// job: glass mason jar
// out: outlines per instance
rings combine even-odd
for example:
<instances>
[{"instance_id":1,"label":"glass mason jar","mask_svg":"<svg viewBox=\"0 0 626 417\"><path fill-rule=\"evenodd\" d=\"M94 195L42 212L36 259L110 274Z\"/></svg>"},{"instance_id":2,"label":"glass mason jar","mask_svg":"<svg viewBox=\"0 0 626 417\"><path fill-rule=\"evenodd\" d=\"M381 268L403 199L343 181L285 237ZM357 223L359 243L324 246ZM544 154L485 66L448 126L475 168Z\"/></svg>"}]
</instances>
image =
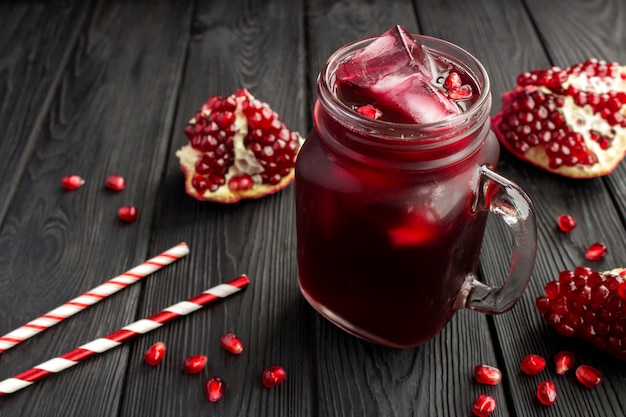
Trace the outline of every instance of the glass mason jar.
<instances>
[{"instance_id":1,"label":"glass mason jar","mask_svg":"<svg viewBox=\"0 0 626 417\"><path fill-rule=\"evenodd\" d=\"M481 63L464 50L443 40L415 35L415 39L437 56L453 63L472 78L479 89L476 101L463 113L428 124L396 123L366 118L340 101L336 94L334 74L339 63L374 39L370 38L348 44L332 54L321 71L317 85L318 98L314 110L314 126L298 156L296 168L296 202L298 278L303 296L319 313L346 331L371 342L394 347L410 347L422 344L438 333L458 309L467 308L489 313L501 313L511 308L526 288L532 271L536 250L536 227L531 201L517 185L492 171L499 158L499 144L490 129L491 96L488 76ZM491 287L479 281L476 274L488 212L494 213L505 221L514 236L510 271L501 287Z\"/></svg>"}]
</instances>

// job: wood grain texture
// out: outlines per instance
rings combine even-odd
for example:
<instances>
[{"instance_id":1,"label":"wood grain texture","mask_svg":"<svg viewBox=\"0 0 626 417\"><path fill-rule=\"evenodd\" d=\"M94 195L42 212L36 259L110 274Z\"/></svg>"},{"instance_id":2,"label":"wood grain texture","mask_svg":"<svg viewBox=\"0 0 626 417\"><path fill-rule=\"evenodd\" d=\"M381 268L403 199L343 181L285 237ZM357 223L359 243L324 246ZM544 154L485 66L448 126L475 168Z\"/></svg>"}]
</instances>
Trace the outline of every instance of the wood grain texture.
<instances>
[{"instance_id":1,"label":"wood grain texture","mask_svg":"<svg viewBox=\"0 0 626 417\"><path fill-rule=\"evenodd\" d=\"M40 136L0 233L0 270L2 319L0 329L2 334L88 290L178 242L169 242L151 254L148 246L157 188L166 158L174 107L181 77L191 8L160 2L124 6L111 2L93 3L80 34L63 47L72 50L45 118ZM56 377L52 377L33 386L27 395L1 399L0 415L111 415L117 412L124 383L125 369L129 347L125 346ZM138 284L0 356L3 377L8 377L131 322L135 317L140 289ZM69 172L77 172L86 179L86 184L76 192L64 192L58 180ZM134 224L122 224L117 217L117 208L124 204L135 204L141 212L140 219ZM104 179L111 171L127 177L128 187L121 194L104 189ZM45 402L47 407L30 400L31 395ZM54 15L54 7L47 13Z\"/></svg>"},{"instance_id":2,"label":"wood grain texture","mask_svg":"<svg viewBox=\"0 0 626 417\"><path fill-rule=\"evenodd\" d=\"M492 79L493 113L500 107L500 94L513 86L518 73L555 64L563 66L593 56L626 64L626 6L622 0L566 1L433 0L179 1L58 1L46 2L0 2L0 193L0 320L1 335L183 240L190 245L191 255L142 282L0 355L0 380L245 272L252 282L245 291L127 343L117 349L0 400L0 416L312 416L470 416L473 400L484 391L499 401L495 416L625 416L626 365L580 341L556 336L535 310L534 299L560 270L584 263L600 269L626 264L626 165L604 179L574 181L548 174L502 152L498 171L520 184L536 204L540 248L531 285L515 308L506 314L491 317L461 310L438 336L419 348L399 350L376 346L350 336L315 313L298 292L293 186L266 198L229 205L199 202L186 195L175 151L188 142L181 132L189 119L210 94L226 95L243 86L273 107L289 126L305 134L311 129L316 77L328 55L347 42L381 33L398 23L413 32L444 38L467 49L485 65ZM562 349L575 351L577 361L599 367L606 381L592 391L579 385L572 374L557 377L552 368L533 378L521 375L518 362L529 352L550 357ZM495 285L508 270L511 237L497 218L489 221L479 272L484 281ZM499 365L505 381L496 387L479 386L471 377L475 364ZM205 378L217 374L226 380L228 389L219 403L208 403L201 389ZM538 382L550 378L557 384L558 400L553 407L543 407L534 398ZM261 383L261 370L271 365L284 365L288 375L284 384L268 390ZM168 346L165 362L155 368L145 365L141 354L158 339ZM236 357L220 348L219 337L232 329L245 343L245 353ZM207 368L199 375L185 375L180 367L187 356L202 353L209 357ZM593 264L584 260L583 250L596 239L608 243L609 256ZM87 183L74 193L61 190L58 179L71 171L82 175ZM135 204L140 210L139 221L123 225L115 215L121 204ZM127 178L128 188L119 194L104 189L104 178L113 171ZM580 224L570 235L557 231L556 216L571 213Z\"/></svg>"},{"instance_id":3,"label":"wood grain texture","mask_svg":"<svg viewBox=\"0 0 626 417\"><path fill-rule=\"evenodd\" d=\"M298 291L295 258L295 229L292 185L277 194L253 201L243 201L233 205L199 202L184 194L183 175L175 158L170 158L159 197L160 209L155 224L153 239L156 244L170 240L173 235L190 242L191 252L185 271L177 281L148 283L140 312L145 314L152 306L165 305L173 298L183 298L246 272L252 282L244 293L161 330L153 336L139 341L133 349L128 375L128 386L121 415L131 416L204 416L208 413L225 416L246 415L262 416L313 415L314 381L309 364L311 338L310 313ZM269 1L255 4L247 1L198 3L192 27L192 34L173 135L170 155L187 142L182 132L189 119L208 97L215 94L227 95L242 87L248 88L254 96L269 103L289 126L306 134L309 118L306 104L303 6L301 2ZM157 370L147 369L140 354L158 338L170 346L167 362ZM202 391L202 384L210 375L220 375L227 383L227 390L219 404L209 404ZM210 358L207 368L197 376L184 375L180 368L185 356L203 352ZM284 385L268 390L261 383L262 370L271 365L282 365L288 372ZM226 331L235 331L246 345L242 356L235 356L220 349L220 338Z\"/></svg>"},{"instance_id":4,"label":"wood grain texture","mask_svg":"<svg viewBox=\"0 0 626 417\"><path fill-rule=\"evenodd\" d=\"M53 97L58 87L61 75L89 9L89 4L73 1L69 1L62 4L25 3L15 4L8 2L0 3L0 136L0 196L0 225L4 219L28 160L37 142Z\"/></svg>"},{"instance_id":5,"label":"wood grain texture","mask_svg":"<svg viewBox=\"0 0 626 417\"><path fill-rule=\"evenodd\" d=\"M521 162L504 152L502 156L499 171L522 186L534 202L537 209L539 241L538 259L530 286L518 304L511 312L493 318L498 344L501 348L505 373L513 376L519 373L519 363L527 353L538 353L550 359L560 350L569 349L575 351L578 361L598 366L612 380L597 391L588 393L571 378L559 378L553 371L544 373L541 377L553 379L558 384L559 400L555 407L545 408L535 401L535 391L540 380L535 378L513 377L507 380L515 409L525 411L520 415L578 415L582 409L584 415L600 415L615 416L624 414L624 406L617 393L623 391L624 364L577 341L567 340L558 336L546 326L534 307L534 299L541 293L546 282L555 278L560 270L589 262L584 259L584 249L596 240L602 240L611 248L610 255L602 261L590 265L601 270L625 262L624 229L619 212L602 180L574 181L551 175ZM492 78L492 92L497 97L504 91L511 88L518 73L529 69L549 67L551 64L541 42L545 39L563 39L564 43L553 46L554 51L575 50L576 42L564 34L534 32L532 18L526 15L523 6L514 7L509 1L504 12L504 3L496 1L472 2L470 11L459 6L443 9L430 2L417 1L419 10L430 10L429 14L422 13L424 30L463 46L479 58L486 57L485 64ZM502 275L508 264L508 254L502 248L508 245L506 233L497 227L489 227L485 240L481 269L486 276ZM575 16L579 22L585 21L588 11L565 2L552 2L546 7L545 2L538 2L533 17L545 19L546 26L571 28L572 24L557 20ZM563 213L570 213L579 220L579 227L569 235L561 234L556 227L556 217ZM602 36L585 31L583 37L591 44L601 43ZM428 22L454 21L446 31L437 25ZM494 100L494 114L500 104ZM550 16L546 10L553 10L554 16ZM602 214L597 213L602 206Z\"/></svg>"}]
</instances>

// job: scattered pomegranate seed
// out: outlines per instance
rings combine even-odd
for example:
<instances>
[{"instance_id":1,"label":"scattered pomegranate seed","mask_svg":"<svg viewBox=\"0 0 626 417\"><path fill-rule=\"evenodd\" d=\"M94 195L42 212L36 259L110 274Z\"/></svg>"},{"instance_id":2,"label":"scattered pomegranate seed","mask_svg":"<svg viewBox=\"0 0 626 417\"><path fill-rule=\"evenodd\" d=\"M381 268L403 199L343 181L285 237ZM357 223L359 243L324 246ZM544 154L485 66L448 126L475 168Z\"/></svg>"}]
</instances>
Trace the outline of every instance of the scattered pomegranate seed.
<instances>
[{"instance_id":1,"label":"scattered pomegranate seed","mask_svg":"<svg viewBox=\"0 0 626 417\"><path fill-rule=\"evenodd\" d=\"M106 179L105 183L107 188L117 191L119 191L123 190L126 186L126 182L124 178L120 176L116 175L109 175Z\"/></svg>"},{"instance_id":2,"label":"scattered pomegranate seed","mask_svg":"<svg viewBox=\"0 0 626 417\"><path fill-rule=\"evenodd\" d=\"M502 377L502 373L498 368L487 365L477 365L474 370L474 375L477 382L481 384L492 385L496 385L501 382Z\"/></svg>"},{"instance_id":3,"label":"scattered pomegranate seed","mask_svg":"<svg viewBox=\"0 0 626 417\"><path fill-rule=\"evenodd\" d=\"M200 200L233 203L243 198L257 198L276 192L289 184L293 179L296 156L304 139L295 131L290 130L269 104L253 97L247 89L240 89L228 96L211 96L194 115L184 129L184 133L189 140L189 144L176 152L186 177L186 190L188 194ZM230 181L232 176L238 176L236 180Z\"/></svg>"},{"instance_id":4,"label":"scattered pomegranate seed","mask_svg":"<svg viewBox=\"0 0 626 417\"><path fill-rule=\"evenodd\" d=\"M152 366L156 366L163 361L166 351L166 345L162 342L156 342L144 352L144 358L147 363Z\"/></svg>"},{"instance_id":5,"label":"scattered pomegranate seed","mask_svg":"<svg viewBox=\"0 0 626 417\"><path fill-rule=\"evenodd\" d=\"M138 217L138 211L135 207L131 206L123 206L119 208L118 213L118 217L122 220L126 222L134 222Z\"/></svg>"},{"instance_id":6,"label":"scattered pomegranate seed","mask_svg":"<svg viewBox=\"0 0 626 417\"><path fill-rule=\"evenodd\" d=\"M492 397L485 394L480 394L473 404L472 410L473 414L479 417L489 417L495 411L496 407L496 400Z\"/></svg>"},{"instance_id":7,"label":"scattered pomegranate seed","mask_svg":"<svg viewBox=\"0 0 626 417\"><path fill-rule=\"evenodd\" d=\"M193 355L188 357L187 357L182 366L184 371L189 374L196 374L202 371L205 366L208 358L204 355Z\"/></svg>"},{"instance_id":8,"label":"scattered pomegranate seed","mask_svg":"<svg viewBox=\"0 0 626 417\"><path fill-rule=\"evenodd\" d=\"M221 338L221 346L226 350L234 354L241 354L243 351L243 344L238 336L233 332L226 332Z\"/></svg>"},{"instance_id":9,"label":"scattered pomegranate seed","mask_svg":"<svg viewBox=\"0 0 626 417\"><path fill-rule=\"evenodd\" d=\"M576 370L576 377L582 384L588 388L593 388L601 384L603 378L601 372L597 369L593 367L586 365L580 365Z\"/></svg>"},{"instance_id":10,"label":"scattered pomegranate seed","mask_svg":"<svg viewBox=\"0 0 626 417\"><path fill-rule=\"evenodd\" d=\"M563 351L556 354L554 359L556 367L556 374L563 375L573 367L575 362L574 353L567 351Z\"/></svg>"},{"instance_id":11,"label":"scattered pomegranate seed","mask_svg":"<svg viewBox=\"0 0 626 417\"><path fill-rule=\"evenodd\" d=\"M548 406L553 404L556 400L557 395L556 391L556 387L552 381L547 380L540 383L537 390L537 397L540 402L544 405Z\"/></svg>"},{"instance_id":12,"label":"scattered pomegranate seed","mask_svg":"<svg viewBox=\"0 0 626 417\"><path fill-rule=\"evenodd\" d=\"M285 370L280 366L271 366L263 371L262 378L263 383L266 388L270 388L276 386L280 384L285 380L286 374Z\"/></svg>"},{"instance_id":13,"label":"scattered pomegranate seed","mask_svg":"<svg viewBox=\"0 0 626 417\"><path fill-rule=\"evenodd\" d=\"M368 104L358 108L357 111L359 113L366 117L373 119L378 119L382 116L382 112L373 106L373 105Z\"/></svg>"},{"instance_id":14,"label":"scattered pomegranate seed","mask_svg":"<svg viewBox=\"0 0 626 417\"><path fill-rule=\"evenodd\" d=\"M81 187L85 182L83 178L78 175L69 175L62 177L61 182L62 187L66 189L67 190L75 190Z\"/></svg>"},{"instance_id":15,"label":"scattered pomegranate seed","mask_svg":"<svg viewBox=\"0 0 626 417\"><path fill-rule=\"evenodd\" d=\"M574 230L574 229L577 225L577 224L576 220L570 215L564 214L560 216L559 216L557 220L558 225L559 229L565 233L568 233Z\"/></svg>"},{"instance_id":16,"label":"scattered pomegranate seed","mask_svg":"<svg viewBox=\"0 0 626 417\"><path fill-rule=\"evenodd\" d=\"M536 375L544 369L546 365L546 360L542 357L538 355L533 354L529 354L522 360L521 365L521 370L528 375Z\"/></svg>"},{"instance_id":17,"label":"scattered pomegranate seed","mask_svg":"<svg viewBox=\"0 0 626 417\"><path fill-rule=\"evenodd\" d=\"M603 243L597 242L594 243L586 250L585 255L586 258L591 261L597 261L603 259L607 254L607 248Z\"/></svg>"},{"instance_id":18,"label":"scattered pomegranate seed","mask_svg":"<svg viewBox=\"0 0 626 417\"><path fill-rule=\"evenodd\" d=\"M224 392L225 388L225 383L223 379L217 376L209 377L205 382L204 387L204 391L206 396L209 401L213 402L217 402L222 396Z\"/></svg>"}]
</instances>

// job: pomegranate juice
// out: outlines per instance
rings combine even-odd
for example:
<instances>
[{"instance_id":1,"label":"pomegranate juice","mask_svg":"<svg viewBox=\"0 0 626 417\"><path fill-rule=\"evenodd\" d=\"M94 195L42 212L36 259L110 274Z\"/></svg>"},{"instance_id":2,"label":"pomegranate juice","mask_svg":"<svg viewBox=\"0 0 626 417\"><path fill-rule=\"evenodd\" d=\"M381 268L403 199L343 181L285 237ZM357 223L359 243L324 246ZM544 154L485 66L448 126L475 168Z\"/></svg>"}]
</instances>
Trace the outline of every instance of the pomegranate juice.
<instances>
[{"instance_id":1,"label":"pomegranate juice","mask_svg":"<svg viewBox=\"0 0 626 417\"><path fill-rule=\"evenodd\" d=\"M468 123L465 116L482 94L480 82L466 67L434 49L428 50L428 57L408 55L413 68L417 59L421 74L414 76L414 69L390 81L387 73L396 74L404 68L392 68L397 61L407 59L407 34L396 27L393 39L384 39L384 48L392 51L392 56L369 46L349 47L334 54L325 67L318 82L318 99L314 114L315 129L310 133L298 157L296 169L296 193L299 285L304 296L319 313L349 332L372 342L395 347L417 346L432 338L463 305L460 295L468 277L476 273L487 212L475 210L480 165L495 165L499 154L497 142L489 129L489 101L481 111L484 116ZM455 89L465 86L459 100L452 100L443 86L451 72L457 74L448 86ZM360 67L354 62L363 58L378 60ZM427 59L429 69L420 68Z\"/></svg>"}]
</instances>

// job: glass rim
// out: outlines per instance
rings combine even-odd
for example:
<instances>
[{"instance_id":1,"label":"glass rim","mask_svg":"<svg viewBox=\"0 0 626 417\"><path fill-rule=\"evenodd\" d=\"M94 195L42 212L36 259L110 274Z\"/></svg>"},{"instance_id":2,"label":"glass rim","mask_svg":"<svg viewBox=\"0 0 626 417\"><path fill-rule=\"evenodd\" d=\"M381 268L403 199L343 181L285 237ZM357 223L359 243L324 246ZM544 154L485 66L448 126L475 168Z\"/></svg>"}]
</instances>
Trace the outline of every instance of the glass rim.
<instances>
[{"instance_id":1,"label":"glass rim","mask_svg":"<svg viewBox=\"0 0 626 417\"><path fill-rule=\"evenodd\" d=\"M337 65L350 53L364 47L378 38L380 36L374 36L361 39L346 44L335 51L324 64L318 77L318 96L322 102L329 103L341 112L341 116L352 122L375 131L383 129L387 131L391 130L417 133L421 132L436 131L444 128L449 129L459 125L465 125L467 121L472 119L484 109L486 103L491 101L490 81L486 70L480 61L466 50L448 41L442 39L420 34L411 34L413 39L421 41L423 45L437 54L455 63L468 72L480 89L480 94L477 100L465 111L457 115L450 116L438 121L426 123L406 123L372 119L361 115L340 100L334 92L332 79ZM455 55L437 48L437 45L455 53ZM474 66L478 71L471 67L467 64Z\"/></svg>"}]
</instances>

